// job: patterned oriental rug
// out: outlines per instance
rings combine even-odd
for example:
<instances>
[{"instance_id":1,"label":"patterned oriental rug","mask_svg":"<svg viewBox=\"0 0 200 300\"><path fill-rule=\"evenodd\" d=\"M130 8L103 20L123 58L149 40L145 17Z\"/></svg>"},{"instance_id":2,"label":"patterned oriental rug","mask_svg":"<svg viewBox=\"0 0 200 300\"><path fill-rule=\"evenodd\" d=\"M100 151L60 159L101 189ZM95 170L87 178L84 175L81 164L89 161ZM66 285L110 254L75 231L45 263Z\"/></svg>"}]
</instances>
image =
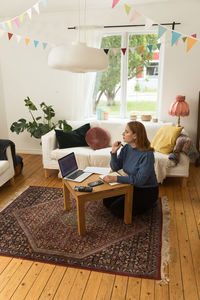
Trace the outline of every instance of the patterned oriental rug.
<instances>
[{"instance_id":1,"label":"patterned oriental rug","mask_svg":"<svg viewBox=\"0 0 200 300\"><path fill-rule=\"evenodd\" d=\"M125 225L122 220L115 217L104 207L101 200L86 203L86 226L87 234L83 237L78 236L77 226L76 203L71 198L71 208L69 212L63 210L63 202L62 189L45 187L31 186L0 212L0 254L2 255L61 265L117 274L160 280L167 282L164 272L164 266L168 261L169 246L168 239L169 215L168 201L166 197L160 198L157 206L145 214L134 217L132 225Z\"/></svg>"}]
</instances>

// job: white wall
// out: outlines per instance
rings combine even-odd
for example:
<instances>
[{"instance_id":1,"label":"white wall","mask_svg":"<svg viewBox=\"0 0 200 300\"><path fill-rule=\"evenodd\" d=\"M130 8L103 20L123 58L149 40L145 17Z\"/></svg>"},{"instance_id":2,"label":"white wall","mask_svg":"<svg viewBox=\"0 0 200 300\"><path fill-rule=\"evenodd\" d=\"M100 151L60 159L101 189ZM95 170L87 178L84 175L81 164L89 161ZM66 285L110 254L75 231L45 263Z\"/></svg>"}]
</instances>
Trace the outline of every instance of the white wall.
<instances>
[{"instance_id":1,"label":"white wall","mask_svg":"<svg viewBox=\"0 0 200 300\"><path fill-rule=\"evenodd\" d=\"M28 95L37 106L43 101L49 105L53 105L56 112L56 119L73 119L77 114L77 110L79 110L79 116L83 110L84 104L84 97L80 97L82 102L79 104L79 96L84 93L81 84L82 79L88 75L82 75L50 69L47 65L48 50L43 50L41 46L36 49L31 45L26 46L23 40L18 45L14 36L9 42L6 34L0 41L1 46L0 57L0 76L1 80L0 87L0 118L1 122L0 131L0 138L8 138L14 141L18 152L25 153L40 153L41 149L40 142L31 137L26 133L18 135L10 132L9 128L12 123L22 117L29 119L30 115L24 105L24 100ZM161 98L162 99L160 116L163 121L176 121L175 118L168 115L168 109L177 94L182 94L186 96L186 100L190 106L190 116L181 119L181 122L194 140L196 135L198 94L200 87L200 63L199 59L200 49L199 41L190 52L186 55L185 46L182 42L172 48L170 45L170 39L171 31L166 34L166 44L165 49L163 83ZM57 44L76 39L76 32L67 30L68 26L78 25L78 19L75 10L67 13L42 14L38 17L34 15L32 21L27 20L21 28L14 31L22 36L49 42ZM137 7L140 12L159 23L176 21L182 24L176 27L177 31L188 34L198 33L198 29L200 25L200 21L198 17L198 13L200 6L196 1L192 2L190 6L179 2L175 4L168 3L149 5ZM126 15L123 8L118 6L114 9L101 11L91 11L87 13L87 19L89 24L104 25L129 24L129 19ZM137 23L143 23L143 19L139 19Z\"/></svg>"}]
</instances>

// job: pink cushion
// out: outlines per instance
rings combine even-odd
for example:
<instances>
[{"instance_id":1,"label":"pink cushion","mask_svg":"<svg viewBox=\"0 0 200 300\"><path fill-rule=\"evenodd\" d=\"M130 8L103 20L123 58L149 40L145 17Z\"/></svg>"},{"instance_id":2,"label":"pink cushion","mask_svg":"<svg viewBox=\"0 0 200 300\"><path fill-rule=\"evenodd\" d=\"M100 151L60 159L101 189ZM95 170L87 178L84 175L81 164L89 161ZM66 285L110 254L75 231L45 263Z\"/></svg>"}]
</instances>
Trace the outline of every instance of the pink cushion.
<instances>
[{"instance_id":1,"label":"pink cushion","mask_svg":"<svg viewBox=\"0 0 200 300\"><path fill-rule=\"evenodd\" d=\"M100 127L93 127L87 131L86 136L85 138L88 145L94 150L101 149L109 146L110 140L110 134L104 129Z\"/></svg>"}]
</instances>

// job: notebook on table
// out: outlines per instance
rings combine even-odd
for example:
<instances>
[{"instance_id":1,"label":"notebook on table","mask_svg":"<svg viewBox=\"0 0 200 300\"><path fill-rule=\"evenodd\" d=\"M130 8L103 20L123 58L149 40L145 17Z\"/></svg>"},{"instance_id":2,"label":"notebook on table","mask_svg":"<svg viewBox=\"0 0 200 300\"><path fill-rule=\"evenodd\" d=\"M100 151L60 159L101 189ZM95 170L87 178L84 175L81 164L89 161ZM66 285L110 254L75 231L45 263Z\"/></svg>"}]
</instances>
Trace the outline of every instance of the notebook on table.
<instances>
[{"instance_id":1,"label":"notebook on table","mask_svg":"<svg viewBox=\"0 0 200 300\"><path fill-rule=\"evenodd\" d=\"M59 166L63 179L65 179L77 182L81 182L91 175L93 173L89 173L84 171L80 169L78 169L78 167L74 152L71 153L65 156L60 159L58 159L58 162Z\"/></svg>"}]
</instances>

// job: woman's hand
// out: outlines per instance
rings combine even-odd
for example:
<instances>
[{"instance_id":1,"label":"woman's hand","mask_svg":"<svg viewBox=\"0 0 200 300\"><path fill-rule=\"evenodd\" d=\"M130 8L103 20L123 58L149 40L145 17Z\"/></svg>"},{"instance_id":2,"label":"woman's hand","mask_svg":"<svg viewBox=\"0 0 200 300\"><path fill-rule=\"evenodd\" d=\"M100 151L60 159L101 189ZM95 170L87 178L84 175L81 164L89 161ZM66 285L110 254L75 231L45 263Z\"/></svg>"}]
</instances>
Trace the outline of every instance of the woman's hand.
<instances>
[{"instance_id":1,"label":"woman's hand","mask_svg":"<svg viewBox=\"0 0 200 300\"><path fill-rule=\"evenodd\" d=\"M113 143L112 148L112 153L116 153L117 151L122 145L121 141L117 141Z\"/></svg>"},{"instance_id":2,"label":"woman's hand","mask_svg":"<svg viewBox=\"0 0 200 300\"><path fill-rule=\"evenodd\" d=\"M103 181L107 182L105 183L110 183L117 182L117 176L115 176L107 175L103 177Z\"/></svg>"}]
</instances>

